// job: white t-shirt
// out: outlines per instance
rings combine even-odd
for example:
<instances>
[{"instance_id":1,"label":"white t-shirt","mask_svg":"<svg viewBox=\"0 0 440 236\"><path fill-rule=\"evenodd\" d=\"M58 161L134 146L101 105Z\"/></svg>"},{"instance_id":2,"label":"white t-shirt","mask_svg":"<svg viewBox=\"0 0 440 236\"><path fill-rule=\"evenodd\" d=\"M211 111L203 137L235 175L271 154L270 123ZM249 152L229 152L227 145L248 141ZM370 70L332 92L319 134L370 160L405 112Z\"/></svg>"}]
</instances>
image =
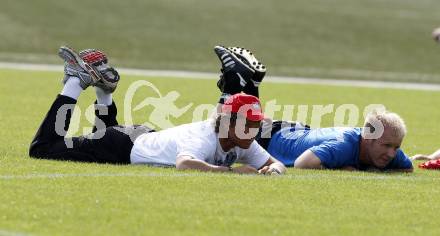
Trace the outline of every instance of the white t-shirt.
<instances>
[{"instance_id":1,"label":"white t-shirt","mask_svg":"<svg viewBox=\"0 0 440 236\"><path fill-rule=\"evenodd\" d=\"M177 156L189 156L206 162L210 164L221 166L229 166L236 162L247 164L257 169L264 165L270 157L270 154L265 150L255 141L251 145L248 149L244 149L235 147L225 152L220 145L218 135L215 131L213 122L210 120L187 124L156 132L147 133L140 135L135 141L130 156L131 164L145 164L161 166L175 166Z\"/></svg>"}]
</instances>

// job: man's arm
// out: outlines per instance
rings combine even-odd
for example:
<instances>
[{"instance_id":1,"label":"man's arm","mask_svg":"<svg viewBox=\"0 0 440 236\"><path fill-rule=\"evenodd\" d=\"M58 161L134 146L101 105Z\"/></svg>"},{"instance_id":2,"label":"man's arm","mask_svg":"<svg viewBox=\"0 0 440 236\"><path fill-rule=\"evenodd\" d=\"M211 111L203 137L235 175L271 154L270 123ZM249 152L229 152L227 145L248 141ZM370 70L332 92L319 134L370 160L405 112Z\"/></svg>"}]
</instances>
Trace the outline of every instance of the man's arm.
<instances>
[{"instance_id":1,"label":"man's arm","mask_svg":"<svg viewBox=\"0 0 440 236\"><path fill-rule=\"evenodd\" d=\"M178 156L176 162L176 169L181 170L197 170L207 172L229 172L243 174L256 174L257 170L254 168L248 165L244 165L232 168L227 167L223 166L218 166L210 164L204 161L193 158L190 156Z\"/></svg>"},{"instance_id":2,"label":"man's arm","mask_svg":"<svg viewBox=\"0 0 440 236\"><path fill-rule=\"evenodd\" d=\"M435 152L428 156L428 155L419 154L415 155L413 157L409 158L414 161L415 160L436 160L440 159L440 149Z\"/></svg>"},{"instance_id":3,"label":"man's arm","mask_svg":"<svg viewBox=\"0 0 440 236\"><path fill-rule=\"evenodd\" d=\"M358 169L352 166L345 166L343 167L342 167L338 170L351 171L357 171Z\"/></svg>"},{"instance_id":4,"label":"man's arm","mask_svg":"<svg viewBox=\"0 0 440 236\"><path fill-rule=\"evenodd\" d=\"M410 168L406 169L395 169L385 170L385 172L404 172L409 173L413 172L413 168ZM358 169L354 167L350 166L346 166L341 168L338 170L353 171L357 171ZM383 170L376 168L372 167L374 168L369 168L364 171L371 172L384 172Z\"/></svg>"},{"instance_id":5,"label":"man's arm","mask_svg":"<svg viewBox=\"0 0 440 236\"><path fill-rule=\"evenodd\" d=\"M405 169L392 169L384 171L386 172L392 172L390 173L394 172L398 172L411 173L414 171L413 167L412 166L411 168Z\"/></svg>"},{"instance_id":6,"label":"man's arm","mask_svg":"<svg viewBox=\"0 0 440 236\"><path fill-rule=\"evenodd\" d=\"M409 173L413 172L413 168L411 167L412 168L402 169L388 169L384 170L373 167L370 167L365 170L367 172L376 172L389 173L402 172Z\"/></svg>"},{"instance_id":7,"label":"man's arm","mask_svg":"<svg viewBox=\"0 0 440 236\"><path fill-rule=\"evenodd\" d=\"M294 168L303 169L322 169L324 168L321 163L321 161L312 151L308 150L307 150L301 154L295 161L294 164Z\"/></svg>"},{"instance_id":8,"label":"man's arm","mask_svg":"<svg viewBox=\"0 0 440 236\"><path fill-rule=\"evenodd\" d=\"M410 169L395 169L389 171L391 172L400 172L411 173L415 170L412 168L408 168Z\"/></svg>"}]
</instances>

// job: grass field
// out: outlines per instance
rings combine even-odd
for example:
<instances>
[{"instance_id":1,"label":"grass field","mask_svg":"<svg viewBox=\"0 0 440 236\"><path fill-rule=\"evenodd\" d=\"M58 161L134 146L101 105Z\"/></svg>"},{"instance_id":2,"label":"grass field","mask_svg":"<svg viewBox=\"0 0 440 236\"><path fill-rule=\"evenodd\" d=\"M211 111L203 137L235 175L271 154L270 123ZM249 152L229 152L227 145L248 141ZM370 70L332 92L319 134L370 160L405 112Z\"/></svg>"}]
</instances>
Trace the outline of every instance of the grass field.
<instances>
[{"instance_id":1,"label":"grass field","mask_svg":"<svg viewBox=\"0 0 440 236\"><path fill-rule=\"evenodd\" d=\"M137 166L105 165L37 160L28 157L28 146L42 119L61 87L62 72L23 71L0 68L0 235L291 235L438 235L438 203L440 174L436 171L427 171L416 168L412 174L329 171L302 171L290 169L286 175L278 177L217 174ZM218 61L211 48L218 44L251 48L268 67L268 75L370 80L440 83L440 46L430 38L432 29L439 26L440 3L435 0L294 0L265 1L261 0L184 0L133 0L125 1L109 0L79 1L57 0L0 0L0 62L20 62L61 64L55 53L60 45L68 44L77 49L96 48L104 50L117 67L218 72ZM308 105L307 123L312 123L312 105L353 104L361 110L369 104L381 104L405 118L409 131L401 148L408 154L429 153L439 148L440 92L427 91L271 83L266 80L262 85L261 96L263 103L276 99L277 105ZM195 105L216 103L219 95L214 80L124 76L114 96L119 108L118 120L124 124L124 97L132 82L143 80L153 83L163 95L171 91L179 92L177 107L195 103L184 115L171 120L176 124L191 122ZM71 134L82 134L84 129L92 126L85 117L86 108L96 99L93 90L89 89L81 95L79 103L79 125ZM135 123L145 123L152 110L150 106L133 113ZM143 88L135 95L133 104L138 104L146 97L157 96L151 89ZM324 116L320 125L324 127L334 125L334 112ZM277 111L274 118L282 118L282 113ZM290 119L297 119L295 109Z\"/></svg>"},{"instance_id":2,"label":"grass field","mask_svg":"<svg viewBox=\"0 0 440 236\"><path fill-rule=\"evenodd\" d=\"M331 171L304 171L290 170L286 176L278 177L245 176L191 172L179 172L172 169L151 168L143 166L118 166L35 160L26 156L29 142L55 96L61 90L60 79L63 73L0 70L0 174L0 235L209 235L438 235L437 219L440 208L437 203L440 177L438 172L417 169L411 174L374 173ZM439 146L437 140L440 129L437 123L440 113L435 104L440 98L440 93L434 92L387 89L380 89L264 83L262 89L262 101L276 98L279 104L356 104L361 108L370 103L380 103L400 114L407 122L409 133L402 148L409 154L430 152ZM218 94L213 80L194 80L188 79L136 77L124 76L123 81L114 96L119 105L119 111L123 110L122 101L129 85L136 80L146 80L152 82L163 94L176 89L181 95L176 104L182 106L190 102L197 104L215 104ZM94 100L94 92L87 90L80 98L80 107L82 111ZM144 122L150 110L146 109L134 114L136 122ZM154 96L150 90L136 95L134 105L146 96ZM191 110L174 122L183 123L191 121ZM322 126L331 126L333 121L332 114L324 117ZM80 127L91 126L83 117ZM117 118L123 119L121 111Z\"/></svg>"},{"instance_id":3,"label":"grass field","mask_svg":"<svg viewBox=\"0 0 440 236\"><path fill-rule=\"evenodd\" d=\"M55 55L57 47L66 43L78 49L93 47L105 50L118 66L157 69L180 69L212 72L217 69L217 61L211 52L215 44L236 45L251 48L268 65L270 75L308 76L330 78L420 81L440 83L440 77L438 68L439 48L430 37L433 28L439 26L440 3L435 0L370 0L366 1L338 0L279 0L271 2L260 0L191 0L181 1L169 0L155 1L135 0L125 1L109 0L79 1L57 0L23 1L0 0L0 61L18 61L59 63Z\"/></svg>"}]
</instances>

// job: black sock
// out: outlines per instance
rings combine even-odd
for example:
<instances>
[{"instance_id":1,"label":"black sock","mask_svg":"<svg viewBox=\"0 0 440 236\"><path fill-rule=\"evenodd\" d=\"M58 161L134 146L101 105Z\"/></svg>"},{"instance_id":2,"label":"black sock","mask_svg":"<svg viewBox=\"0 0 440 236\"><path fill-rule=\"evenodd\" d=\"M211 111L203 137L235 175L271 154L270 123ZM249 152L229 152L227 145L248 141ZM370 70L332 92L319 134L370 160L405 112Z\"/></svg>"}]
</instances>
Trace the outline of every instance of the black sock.
<instances>
[{"instance_id":1,"label":"black sock","mask_svg":"<svg viewBox=\"0 0 440 236\"><path fill-rule=\"evenodd\" d=\"M252 95L258 98L259 98L259 87L255 87L253 83L252 82L248 82L244 88L243 87L243 92L247 94Z\"/></svg>"},{"instance_id":2,"label":"black sock","mask_svg":"<svg viewBox=\"0 0 440 236\"><path fill-rule=\"evenodd\" d=\"M243 87L240 82L240 78L235 72L231 71L223 73L218 83L218 86L222 92L222 94L219 100L219 103L224 104L224 101L230 96L238 93L242 93Z\"/></svg>"}]
</instances>

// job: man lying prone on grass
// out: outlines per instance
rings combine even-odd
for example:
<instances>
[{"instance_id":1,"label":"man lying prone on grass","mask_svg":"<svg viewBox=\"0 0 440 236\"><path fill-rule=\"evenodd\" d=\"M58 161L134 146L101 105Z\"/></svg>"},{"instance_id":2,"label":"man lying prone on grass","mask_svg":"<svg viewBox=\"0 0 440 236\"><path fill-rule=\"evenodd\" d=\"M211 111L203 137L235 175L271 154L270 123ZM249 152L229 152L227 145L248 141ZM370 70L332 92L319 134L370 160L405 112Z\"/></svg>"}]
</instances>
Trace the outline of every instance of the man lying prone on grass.
<instances>
[{"instance_id":1,"label":"man lying prone on grass","mask_svg":"<svg viewBox=\"0 0 440 236\"><path fill-rule=\"evenodd\" d=\"M30 146L29 155L34 158L120 164L144 164L156 166L166 166L175 167L180 170L190 169L203 171L243 173L250 174L283 174L286 170L283 164L273 158L254 140L264 116L258 98L252 95L240 94L233 95L227 99L216 119L187 124L156 132L146 126L125 126L119 125L116 119L117 109L112 99L112 94L120 78L116 70L108 65L106 56L98 50L84 50L78 54L70 48L61 47L59 53L65 62L65 73L63 90L56 98L36 134ZM64 137L70 125L71 114L81 92L90 86L95 86L97 98L95 111L96 119L93 134L69 138ZM235 162L243 163L241 166L232 166Z\"/></svg>"},{"instance_id":2,"label":"man lying prone on grass","mask_svg":"<svg viewBox=\"0 0 440 236\"><path fill-rule=\"evenodd\" d=\"M324 168L333 169L362 170L378 170L383 171L390 170L412 172L413 168L410 160L400 148L401 144L406 133L406 126L399 115L385 111L375 111L367 116L363 128L331 127L327 128L311 129L298 123L283 121L273 121L269 119L264 120L256 141L274 157L288 167L303 169L320 169ZM244 48L232 47L226 48L218 45L214 50L222 63L222 74L217 84L222 93L219 108L229 96L242 92L259 97L259 85L262 81L267 68L255 58L254 54Z\"/></svg>"}]
</instances>

